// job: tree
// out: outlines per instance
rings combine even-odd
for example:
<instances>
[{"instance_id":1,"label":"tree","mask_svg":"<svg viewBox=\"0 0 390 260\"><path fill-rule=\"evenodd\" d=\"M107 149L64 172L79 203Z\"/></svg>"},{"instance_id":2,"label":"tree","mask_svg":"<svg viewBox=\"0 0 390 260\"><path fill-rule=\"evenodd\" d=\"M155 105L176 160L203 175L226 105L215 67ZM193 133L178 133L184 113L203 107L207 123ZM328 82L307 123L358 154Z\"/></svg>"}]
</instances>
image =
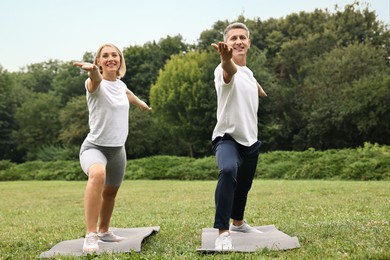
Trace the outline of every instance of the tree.
<instances>
[{"instance_id":1,"label":"tree","mask_svg":"<svg viewBox=\"0 0 390 260\"><path fill-rule=\"evenodd\" d=\"M73 97L60 112L59 119L61 124L61 128L60 132L59 137L62 143L67 146L72 145L81 145L89 131L89 125L88 118L89 116L85 94L81 96Z\"/></svg>"},{"instance_id":2,"label":"tree","mask_svg":"<svg viewBox=\"0 0 390 260\"><path fill-rule=\"evenodd\" d=\"M47 62L37 63L29 65L20 72L18 73L18 77L21 85L30 90L34 92L39 92L46 93L53 89L52 83L55 76L58 72L63 62L56 60L50 60Z\"/></svg>"},{"instance_id":3,"label":"tree","mask_svg":"<svg viewBox=\"0 0 390 260\"><path fill-rule=\"evenodd\" d=\"M68 101L72 98L82 95L84 96L86 91L85 86L85 80L87 79L88 75L77 67L73 66L73 62L69 62L63 64L59 69L54 78L52 84L54 93L60 97L62 106L65 106Z\"/></svg>"},{"instance_id":4,"label":"tree","mask_svg":"<svg viewBox=\"0 0 390 260\"><path fill-rule=\"evenodd\" d=\"M381 119L386 119L383 115L383 110L388 111L383 106L383 102L388 101L388 91L384 78L390 72L385 60L386 54L384 49L374 47L369 44L354 44L344 48L336 48L314 63L307 78L300 92L301 99L302 115L305 125L301 130L298 137L299 143L305 147L311 146L319 149L340 148L361 145L363 140L357 135L363 134L368 139L367 131L361 127L357 132L357 123L363 120L355 117L370 113L369 129L379 127ZM377 78L375 86L369 83L373 78ZM366 87L369 87L370 93L368 95ZM364 110L370 107L370 111ZM363 117L367 120L367 116ZM363 141L371 141L367 139Z\"/></svg>"},{"instance_id":5,"label":"tree","mask_svg":"<svg viewBox=\"0 0 390 260\"><path fill-rule=\"evenodd\" d=\"M340 105L340 112L335 121L345 126L345 136L353 146L361 146L366 142L386 144L390 144L390 79L389 72L381 74L381 73L368 76L355 81L344 89L343 88L342 97L344 101Z\"/></svg>"},{"instance_id":6,"label":"tree","mask_svg":"<svg viewBox=\"0 0 390 260\"><path fill-rule=\"evenodd\" d=\"M17 149L25 152L28 156L24 159L31 160L35 160L35 152L41 147L45 145L52 145L59 144L59 134L60 128L59 113L61 105L60 104L60 98L52 94L44 93L33 93L16 111L15 118L18 128L18 129L12 132L13 139L17 145Z\"/></svg>"},{"instance_id":7,"label":"tree","mask_svg":"<svg viewBox=\"0 0 390 260\"><path fill-rule=\"evenodd\" d=\"M13 157L13 152L14 143L11 137L11 134L15 127L14 124L14 116L15 110L17 106L16 98L16 94L14 91L15 83L10 73L6 72L0 65L0 160L9 159Z\"/></svg>"},{"instance_id":8,"label":"tree","mask_svg":"<svg viewBox=\"0 0 390 260\"><path fill-rule=\"evenodd\" d=\"M197 47L201 50L206 50L210 47L211 43L216 43L220 41L223 41L223 34L224 30L229 23L226 19L225 21L218 21L213 24L212 29L203 31L200 36Z\"/></svg>"},{"instance_id":9,"label":"tree","mask_svg":"<svg viewBox=\"0 0 390 260\"><path fill-rule=\"evenodd\" d=\"M280 45L280 49L275 58L276 65L280 74L281 79L288 81L294 81L302 82L306 75L306 66L323 54L328 52L336 46L337 40L336 36L331 31L326 31L322 33L309 34L304 38L300 38L293 40L287 41Z\"/></svg>"},{"instance_id":10,"label":"tree","mask_svg":"<svg viewBox=\"0 0 390 260\"><path fill-rule=\"evenodd\" d=\"M152 86L150 98L152 107L155 113L155 116L159 118L161 123L165 122L174 133L179 142L183 142L187 143L188 151L188 156L194 156L198 153L204 155L210 146L210 141L212 130L215 124L216 104L216 98L213 80L214 79L213 72L215 67L219 62L219 57L213 52L190 52L185 55L173 55L160 73L158 78L156 84Z\"/></svg>"},{"instance_id":11,"label":"tree","mask_svg":"<svg viewBox=\"0 0 390 260\"><path fill-rule=\"evenodd\" d=\"M173 37L168 36L164 39L161 39L158 43L152 42L145 43L142 47L138 46L133 46L126 48L123 52L125 58L127 71L125 75L122 79L128 87L142 99L148 101L149 97L150 87L156 80L160 69L162 69L165 63L170 57L172 55L181 53L187 50L187 45L182 42L182 37L180 35Z\"/></svg>"},{"instance_id":12,"label":"tree","mask_svg":"<svg viewBox=\"0 0 390 260\"><path fill-rule=\"evenodd\" d=\"M369 10L368 3L362 4L365 5L364 10L359 10L360 3L356 1L350 5L346 5L343 11L338 11L328 20L327 27L334 31L339 42L339 46L347 46L351 44L369 42L372 44L377 46L382 45L386 45L387 51L389 51L390 36L390 32L384 28L384 24L376 19L376 15L375 12Z\"/></svg>"},{"instance_id":13,"label":"tree","mask_svg":"<svg viewBox=\"0 0 390 260\"><path fill-rule=\"evenodd\" d=\"M128 137L126 141L126 150L128 158L137 158L144 157L156 154L161 147L156 144L160 141L161 137L158 133L159 126L155 126L153 122L153 115L150 113L146 113L142 111L136 107L131 107L129 113L129 132ZM166 141L164 138L162 141Z\"/></svg>"}]
</instances>

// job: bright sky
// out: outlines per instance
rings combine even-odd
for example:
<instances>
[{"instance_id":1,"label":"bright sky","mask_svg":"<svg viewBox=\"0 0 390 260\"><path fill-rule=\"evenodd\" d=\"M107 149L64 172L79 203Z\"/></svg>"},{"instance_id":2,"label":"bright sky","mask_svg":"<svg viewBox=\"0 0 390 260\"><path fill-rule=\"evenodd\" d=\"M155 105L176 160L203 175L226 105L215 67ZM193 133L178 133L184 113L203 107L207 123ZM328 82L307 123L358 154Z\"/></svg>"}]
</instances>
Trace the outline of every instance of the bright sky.
<instances>
[{"instance_id":1,"label":"bright sky","mask_svg":"<svg viewBox=\"0 0 390 260\"><path fill-rule=\"evenodd\" d=\"M280 18L292 13L297 13L301 11L311 12L317 8L322 9L328 8L333 13L336 3L342 11L346 4L351 4L354 0L194 0L190 1L184 0L68 0L0 0L0 65L9 72L16 71L29 64L43 62L53 59L64 61L80 60L85 52L95 52L100 45L107 42L115 43L120 49L136 45L142 45L147 42L180 34L187 44L196 43L202 31L212 28L213 24L219 20L233 21L242 14L249 19L259 18L263 21L271 18ZM379 19L386 24L390 24L390 0L359 0L369 2L370 10L375 11Z\"/></svg>"}]
</instances>

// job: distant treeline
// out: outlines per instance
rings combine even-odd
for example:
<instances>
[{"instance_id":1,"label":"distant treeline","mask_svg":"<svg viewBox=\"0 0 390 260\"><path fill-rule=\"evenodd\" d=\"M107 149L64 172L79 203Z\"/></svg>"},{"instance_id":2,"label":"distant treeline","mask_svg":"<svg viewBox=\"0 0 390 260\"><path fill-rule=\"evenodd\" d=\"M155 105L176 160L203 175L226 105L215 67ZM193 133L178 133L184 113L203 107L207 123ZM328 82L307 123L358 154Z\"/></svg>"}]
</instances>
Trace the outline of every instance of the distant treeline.
<instances>
[{"instance_id":1,"label":"distant treeline","mask_svg":"<svg viewBox=\"0 0 390 260\"><path fill-rule=\"evenodd\" d=\"M390 180L390 146L383 146L366 143L363 147L352 149L318 151L312 148L305 151L276 151L260 154L256 175L257 179L286 179L290 180L301 179L356 180ZM216 180L218 176L218 170L214 156L195 159L190 157L168 156L160 156L128 160L125 176L125 180L136 180L140 179L157 180L173 179L178 180ZM78 161L57 161L53 162L33 161L18 164L3 160L0 164L0 181L31 180L86 180L87 176L82 171Z\"/></svg>"},{"instance_id":2,"label":"distant treeline","mask_svg":"<svg viewBox=\"0 0 390 260\"><path fill-rule=\"evenodd\" d=\"M310 155L309 148L324 151L330 149L355 148L361 146L366 142L390 146L390 68L389 63L390 33L382 21L377 20L376 13L356 2L334 11L318 10L311 12L293 13L283 18L262 20L258 18L248 19L241 15L236 20L246 23L250 30L251 46L248 63L258 81L266 90L268 97L260 99L259 120L259 138L263 143L263 151L304 151ZM162 155L183 156L194 158L207 158L212 155L210 144L211 134L216 121L216 98L213 80L213 71L220 59L209 44L223 40L222 31L230 21L216 21L210 29L202 32L196 44L186 44L180 35L171 36L139 46L129 46L123 49L128 71L123 80L132 91L149 103L153 109L151 113L143 113L132 106L129 121L130 131L126 146L128 159L148 157L157 158ZM88 131L88 113L86 104L84 82L88 75L68 61L50 60L42 63L31 64L17 72L9 72L0 66L0 159L18 163L37 160L46 161L77 160L79 148ZM94 53L87 52L79 59L92 62ZM297 171L298 177L307 173ZM188 158L190 163L200 162ZM261 174L267 177L265 169Z\"/></svg>"}]
</instances>

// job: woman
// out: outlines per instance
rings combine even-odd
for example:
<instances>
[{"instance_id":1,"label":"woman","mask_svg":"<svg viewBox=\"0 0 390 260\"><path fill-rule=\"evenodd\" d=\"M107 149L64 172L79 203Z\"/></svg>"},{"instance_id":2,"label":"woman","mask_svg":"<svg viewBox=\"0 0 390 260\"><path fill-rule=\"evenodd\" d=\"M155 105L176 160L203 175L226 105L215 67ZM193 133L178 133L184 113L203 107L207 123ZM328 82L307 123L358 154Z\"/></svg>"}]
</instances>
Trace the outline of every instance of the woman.
<instances>
[{"instance_id":1,"label":"woman","mask_svg":"<svg viewBox=\"0 0 390 260\"><path fill-rule=\"evenodd\" d=\"M90 130L80 149L80 163L83 170L88 176L88 180L85 191L84 202L86 225L86 234L82 251L90 253L99 250L98 240L109 242L116 242L126 239L113 234L109 229L110 222L115 202L115 198L124 176L126 164L126 154L124 145L128 134L129 103L138 106L141 110L150 111L151 109L145 102L141 100L131 91L127 87L120 78L124 76L126 69L123 53L114 45L110 44L104 44L98 50L93 63L77 62L73 64L88 72L89 77L85 82L86 94L89 113L89 124Z\"/></svg>"}]
</instances>

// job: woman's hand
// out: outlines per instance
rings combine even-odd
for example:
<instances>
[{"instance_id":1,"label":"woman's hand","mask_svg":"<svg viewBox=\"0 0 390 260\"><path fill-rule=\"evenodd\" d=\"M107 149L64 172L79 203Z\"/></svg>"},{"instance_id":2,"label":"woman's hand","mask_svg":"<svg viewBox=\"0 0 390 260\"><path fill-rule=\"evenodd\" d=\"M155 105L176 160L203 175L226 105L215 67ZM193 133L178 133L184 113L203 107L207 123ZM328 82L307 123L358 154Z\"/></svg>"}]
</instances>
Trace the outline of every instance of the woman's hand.
<instances>
[{"instance_id":1,"label":"woman's hand","mask_svg":"<svg viewBox=\"0 0 390 260\"><path fill-rule=\"evenodd\" d=\"M146 111L147 112L152 110L152 108L147 105L144 101L140 101L138 105L139 107L142 111Z\"/></svg>"},{"instance_id":2,"label":"woman's hand","mask_svg":"<svg viewBox=\"0 0 390 260\"><path fill-rule=\"evenodd\" d=\"M99 86L101 81L102 81L102 76L100 73L99 68L97 65L85 62L74 62L73 65L79 67L84 70L88 72L90 80L88 80L87 87L89 92L91 93L95 91L98 87Z\"/></svg>"},{"instance_id":3,"label":"woman's hand","mask_svg":"<svg viewBox=\"0 0 390 260\"><path fill-rule=\"evenodd\" d=\"M73 65L79 67L84 70L89 72L93 71L97 71L99 69L97 65L91 63L83 62L74 62Z\"/></svg>"}]
</instances>

